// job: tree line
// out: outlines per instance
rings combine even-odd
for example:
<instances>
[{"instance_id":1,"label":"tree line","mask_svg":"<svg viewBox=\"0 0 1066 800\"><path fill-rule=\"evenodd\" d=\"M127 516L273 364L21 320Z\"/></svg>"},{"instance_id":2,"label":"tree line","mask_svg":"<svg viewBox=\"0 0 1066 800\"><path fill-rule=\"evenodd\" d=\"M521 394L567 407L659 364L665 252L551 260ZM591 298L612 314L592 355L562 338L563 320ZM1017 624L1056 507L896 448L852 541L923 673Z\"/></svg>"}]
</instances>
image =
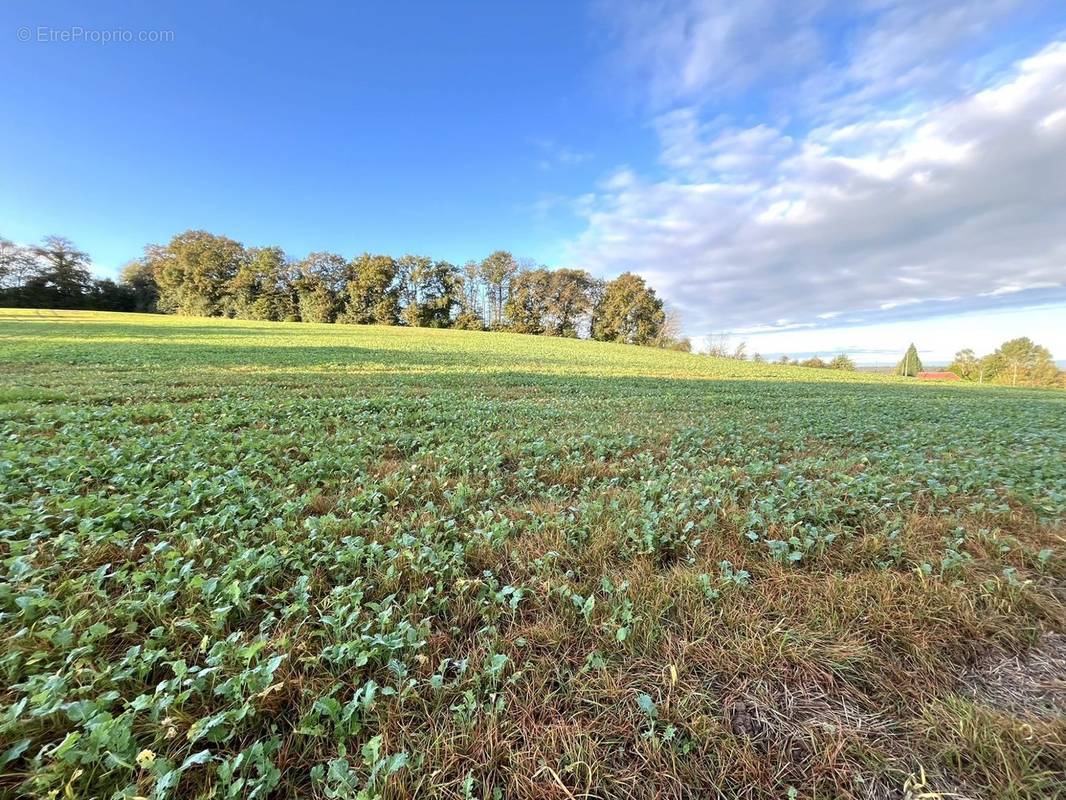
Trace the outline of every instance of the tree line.
<instances>
[{"instance_id":1,"label":"tree line","mask_svg":"<svg viewBox=\"0 0 1066 800\"><path fill-rule=\"evenodd\" d=\"M64 237L48 236L40 244L28 247L18 245L0 236L0 305L14 307L84 309L116 311L151 311L155 309L157 293L154 283L147 285L131 274L128 281L124 272L121 283L108 279L93 279L89 269L89 256Z\"/></svg>"},{"instance_id":2,"label":"tree line","mask_svg":"<svg viewBox=\"0 0 1066 800\"><path fill-rule=\"evenodd\" d=\"M979 357L969 348L958 351L947 369L967 381L1005 385L1045 387L1066 386L1066 373L1059 370L1049 350L1026 337L1020 337L1005 342L992 353Z\"/></svg>"},{"instance_id":3,"label":"tree line","mask_svg":"<svg viewBox=\"0 0 1066 800\"><path fill-rule=\"evenodd\" d=\"M396 325L481 330L508 330L521 333L571 337L689 350L657 293L638 275L627 272L608 282L579 269L551 269L521 261L503 249L459 267L443 260L411 254L398 257L365 253L349 259L332 252L315 252L300 260L291 258L279 246L247 247L231 238L195 229L176 235L165 245L146 245L143 256L124 266L119 282L92 279L89 256L63 237L47 237L39 246L23 247L0 237L0 305L151 312L257 320Z\"/></svg>"},{"instance_id":4,"label":"tree line","mask_svg":"<svg viewBox=\"0 0 1066 800\"><path fill-rule=\"evenodd\" d=\"M1053 387L1066 385L1066 373L1059 370L1049 350L1026 337L1020 337L1005 342L993 352L979 358L971 347L958 351L946 369L966 381L1016 386ZM912 377L925 370L916 347L912 343L894 370L896 375Z\"/></svg>"}]
</instances>

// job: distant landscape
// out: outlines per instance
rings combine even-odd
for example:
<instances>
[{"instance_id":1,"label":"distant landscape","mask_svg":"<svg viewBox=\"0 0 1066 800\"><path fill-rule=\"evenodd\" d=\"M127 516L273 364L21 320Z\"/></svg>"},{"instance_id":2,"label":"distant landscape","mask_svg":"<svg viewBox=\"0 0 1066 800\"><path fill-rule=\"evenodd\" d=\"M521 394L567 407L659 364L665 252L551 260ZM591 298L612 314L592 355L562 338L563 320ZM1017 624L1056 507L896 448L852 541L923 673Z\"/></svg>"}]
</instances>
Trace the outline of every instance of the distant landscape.
<instances>
[{"instance_id":1,"label":"distant landscape","mask_svg":"<svg viewBox=\"0 0 1066 800\"><path fill-rule=\"evenodd\" d=\"M197 229L175 235L167 245L146 245L143 257L127 262L118 281L92 278L90 256L65 237L47 236L37 246L21 245L0 236L0 306L146 312L252 320L448 328L589 339L689 352L694 349L691 338L682 333L683 321L641 276L627 271L611 280L598 279L583 269L541 267L502 249L459 267L443 260L408 254L401 257L366 253L350 258L322 250L296 260L277 246L248 247L232 239ZM1066 387L1066 376L1048 349L1026 337L1016 337L981 357L968 347L942 368L964 381L1019 386ZM764 362L768 358L750 350L743 338L709 334L702 352L715 357ZM844 352L825 357L812 353L803 358L779 354L777 364L850 371L858 367ZM885 372L913 378L926 369L913 342L895 367L862 367L866 372Z\"/></svg>"}]
</instances>

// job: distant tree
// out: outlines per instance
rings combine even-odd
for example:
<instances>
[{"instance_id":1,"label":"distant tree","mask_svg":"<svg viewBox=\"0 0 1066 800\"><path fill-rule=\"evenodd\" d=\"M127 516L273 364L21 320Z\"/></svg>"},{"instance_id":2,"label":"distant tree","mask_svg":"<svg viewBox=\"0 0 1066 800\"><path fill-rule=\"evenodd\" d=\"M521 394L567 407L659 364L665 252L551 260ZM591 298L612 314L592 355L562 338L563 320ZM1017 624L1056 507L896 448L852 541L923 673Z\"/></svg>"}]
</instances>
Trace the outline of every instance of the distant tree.
<instances>
[{"instance_id":1,"label":"distant tree","mask_svg":"<svg viewBox=\"0 0 1066 800\"><path fill-rule=\"evenodd\" d=\"M594 339L642 345L654 344L665 321L665 314L662 302L642 278L627 271L606 285L602 302L597 313L597 326L592 332Z\"/></svg>"},{"instance_id":2,"label":"distant tree","mask_svg":"<svg viewBox=\"0 0 1066 800\"><path fill-rule=\"evenodd\" d=\"M132 286L125 280L120 284L111 279L93 279L89 271L90 257L63 237L50 236L34 247L22 247L0 237L0 304L21 307L91 309L114 311L150 310L154 294L151 280L143 281L140 287ZM137 287L143 291L143 296L138 295Z\"/></svg>"},{"instance_id":3,"label":"distant tree","mask_svg":"<svg viewBox=\"0 0 1066 800\"><path fill-rule=\"evenodd\" d=\"M577 269L561 268L549 272L547 292L546 312L544 322L545 332L554 336L576 337L582 321L590 311L592 302L591 291L595 281L587 271Z\"/></svg>"},{"instance_id":4,"label":"distant tree","mask_svg":"<svg viewBox=\"0 0 1066 800\"><path fill-rule=\"evenodd\" d=\"M295 293L298 313L301 322L330 323L335 321L343 306L343 298L350 274L350 267L347 261L338 254L327 252L313 252L296 265L292 288Z\"/></svg>"},{"instance_id":5,"label":"distant tree","mask_svg":"<svg viewBox=\"0 0 1066 800\"><path fill-rule=\"evenodd\" d=\"M747 360L747 345L746 341L741 341L736 346L731 356L734 360L738 360L742 361Z\"/></svg>"},{"instance_id":6,"label":"distant tree","mask_svg":"<svg viewBox=\"0 0 1066 800\"><path fill-rule=\"evenodd\" d=\"M21 253L21 248L13 242L3 237L0 237L0 289L5 289L17 282L14 279L14 266L16 257ZM22 285L19 281L17 285Z\"/></svg>"},{"instance_id":7,"label":"distant tree","mask_svg":"<svg viewBox=\"0 0 1066 800\"><path fill-rule=\"evenodd\" d=\"M88 290L83 294L80 306L87 308L106 311L134 311L136 301L133 289L125 284L119 284L110 279L93 280Z\"/></svg>"},{"instance_id":8,"label":"distant tree","mask_svg":"<svg viewBox=\"0 0 1066 800\"><path fill-rule=\"evenodd\" d=\"M954 357L953 361L948 365L947 369L965 380L978 380L980 372L980 364L978 359L972 349L967 348L957 352Z\"/></svg>"},{"instance_id":9,"label":"distant tree","mask_svg":"<svg viewBox=\"0 0 1066 800\"><path fill-rule=\"evenodd\" d=\"M765 363L765 358L759 352L755 352L751 359L753 363Z\"/></svg>"},{"instance_id":10,"label":"distant tree","mask_svg":"<svg viewBox=\"0 0 1066 800\"><path fill-rule=\"evenodd\" d=\"M1027 337L1021 337L1004 342L988 359L986 379L991 379L998 383L1007 383L1011 385L1052 386L1059 382L1059 372L1048 349L1035 343Z\"/></svg>"},{"instance_id":11,"label":"distant tree","mask_svg":"<svg viewBox=\"0 0 1066 800\"><path fill-rule=\"evenodd\" d=\"M138 259L129 262L123 267L120 276L121 284L130 290L134 312L156 312L159 296L159 290L151 264L145 259Z\"/></svg>"},{"instance_id":12,"label":"distant tree","mask_svg":"<svg viewBox=\"0 0 1066 800\"><path fill-rule=\"evenodd\" d=\"M505 323L505 308L511 280L518 273L519 267L515 259L509 252L500 250L492 253L481 262L479 270L480 277L485 287L487 298L487 320L489 327L503 327Z\"/></svg>"},{"instance_id":13,"label":"distant tree","mask_svg":"<svg viewBox=\"0 0 1066 800\"><path fill-rule=\"evenodd\" d=\"M983 384L986 380L990 381L998 375L1003 369L1003 364L1000 358L994 354L989 354L979 358L977 366L977 380Z\"/></svg>"},{"instance_id":14,"label":"distant tree","mask_svg":"<svg viewBox=\"0 0 1066 800\"><path fill-rule=\"evenodd\" d=\"M421 302L421 289L434 264L430 257L407 254L397 260L397 282L400 310L400 318L403 323L415 327L422 327Z\"/></svg>"},{"instance_id":15,"label":"distant tree","mask_svg":"<svg viewBox=\"0 0 1066 800\"><path fill-rule=\"evenodd\" d=\"M711 334L707 336L706 342L705 353L710 356L721 358L730 358L733 352L730 347L730 343L728 335L724 333Z\"/></svg>"},{"instance_id":16,"label":"distant tree","mask_svg":"<svg viewBox=\"0 0 1066 800\"><path fill-rule=\"evenodd\" d=\"M447 261L434 261L428 257L406 255L397 261L397 277L401 309L400 315L405 324L417 327L448 327L451 323L453 309L461 304L461 282L456 268Z\"/></svg>"},{"instance_id":17,"label":"distant tree","mask_svg":"<svg viewBox=\"0 0 1066 800\"><path fill-rule=\"evenodd\" d=\"M913 377L923 370L922 362L919 357L918 352L913 342L907 350L903 358L898 364L895 370L895 374L903 376L909 376Z\"/></svg>"},{"instance_id":18,"label":"distant tree","mask_svg":"<svg viewBox=\"0 0 1066 800\"><path fill-rule=\"evenodd\" d=\"M399 289L397 285L398 269L396 261L390 256L364 254L352 261L349 270L349 279L346 286L346 300L345 309L338 321L360 324L397 324L399 320Z\"/></svg>"},{"instance_id":19,"label":"distant tree","mask_svg":"<svg viewBox=\"0 0 1066 800\"><path fill-rule=\"evenodd\" d=\"M799 365L804 367L825 369L828 366L824 360L817 356L815 356L799 362Z\"/></svg>"},{"instance_id":20,"label":"distant tree","mask_svg":"<svg viewBox=\"0 0 1066 800\"><path fill-rule=\"evenodd\" d=\"M855 363L845 354L841 353L833 358L827 366L832 369L847 371L855 371L856 369Z\"/></svg>"},{"instance_id":21,"label":"distant tree","mask_svg":"<svg viewBox=\"0 0 1066 800\"><path fill-rule=\"evenodd\" d=\"M602 309L606 290L607 282L602 279L592 277L587 288L588 308L584 321L582 325L586 335L590 338L595 338L594 332L599 324L599 316Z\"/></svg>"},{"instance_id":22,"label":"distant tree","mask_svg":"<svg viewBox=\"0 0 1066 800\"><path fill-rule=\"evenodd\" d=\"M480 265L477 261L469 260L464 264L460 275L462 295L460 311L456 321L456 326L471 329L475 328L474 318L480 318L481 322L475 329L484 329L485 288L481 276ZM464 320L463 325L459 324L460 319Z\"/></svg>"},{"instance_id":23,"label":"distant tree","mask_svg":"<svg viewBox=\"0 0 1066 800\"><path fill-rule=\"evenodd\" d=\"M683 336L681 315L675 308L664 307L664 320L652 345L664 349L679 349L691 352L691 341ZM686 342L688 346L681 346L682 341Z\"/></svg>"},{"instance_id":24,"label":"distant tree","mask_svg":"<svg viewBox=\"0 0 1066 800\"><path fill-rule=\"evenodd\" d=\"M278 247L251 248L228 284L224 308L226 315L242 319L277 321L297 318L297 302L292 296L291 268L283 251Z\"/></svg>"},{"instance_id":25,"label":"distant tree","mask_svg":"<svg viewBox=\"0 0 1066 800\"><path fill-rule=\"evenodd\" d=\"M32 249L21 246L5 238L0 237L0 288L5 290L20 289L39 271L39 266Z\"/></svg>"},{"instance_id":26,"label":"distant tree","mask_svg":"<svg viewBox=\"0 0 1066 800\"><path fill-rule=\"evenodd\" d=\"M485 331L485 325L483 317L477 314L467 311L461 311L455 318L452 323L452 327L463 330Z\"/></svg>"},{"instance_id":27,"label":"distant tree","mask_svg":"<svg viewBox=\"0 0 1066 800\"><path fill-rule=\"evenodd\" d=\"M351 276L351 267L347 260L341 255L330 252L321 251L311 253L297 264L297 271L300 277L314 278L336 295L343 293L347 283Z\"/></svg>"},{"instance_id":28,"label":"distant tree","mask_svg":"<svg viewBox=\"0 0 1066 800\"><path fill-rule=\"evenodd\" d=\"M43 239L41 244L32 249L39 262L41 268L28 280L27 287L51 290L59 300L78 300L89 291L92 285L92 278L88 268L89 258L85 252L78 250L70 240L57 236L48 236Z\"/></svg>"},{"instance_id":29,"label":"distant tree","mask_svg":"<svg viewBox=\"0 0 1066 800\"><path fill-rule=\"evenodd\" d=\"M205 316L217 316L223 314L228 305L228 292L231 282L248 259L248 254L239 242L200 230L191 230L175 236L166 246L147 246L145 256L155 276L160 291L158 305L160 310L184 315Z\"/></svg>"},{"instance_id":30,"label":"distant tree","mask_svg":"<svg viewBox=\"0 0 1066 800\"><path fill-rule=\"evenodd\" d=\"M781 354L775 363L782 365L791 365L790 357L786 354Z\"/></svg>"},{"instance_id":31,"label":"distant tree","mask_svg":"<svg viewBox=\"0 0 1066 800\"><path fill-rule=\"evenodd\" d=\"M428 327L444 328L452 325L454 312L462 306L462 279L456 266L445 260L435 260L430 269L424 276L419 292L420 313L419 317L422 325Z\"/></svg>"},{"instance_id":32,"label":"distant tree","mask_svg":"<svg viewBox=\"0 0 1066 800\"><path fill-rule=\"evenodd\" d=\"M331 323L336 321L340 306L340 301L337 295L333 293L322 279L312 276L299 276L294 283L294 288L296 292L298 314L301 321L312 323Z\"/></svg>"},{"instance_id":33,"label":"distant tree","mask_svg":"<svg viewBox=\"0 0 1066 800\"><path fill-rule=\"evenodd\" d=\"M528 334L545 334L550 302L551 276L547 269L520 270L510 281L508 296L504 312L510 328L516 332Z\"/></svg>"}]
</instances>

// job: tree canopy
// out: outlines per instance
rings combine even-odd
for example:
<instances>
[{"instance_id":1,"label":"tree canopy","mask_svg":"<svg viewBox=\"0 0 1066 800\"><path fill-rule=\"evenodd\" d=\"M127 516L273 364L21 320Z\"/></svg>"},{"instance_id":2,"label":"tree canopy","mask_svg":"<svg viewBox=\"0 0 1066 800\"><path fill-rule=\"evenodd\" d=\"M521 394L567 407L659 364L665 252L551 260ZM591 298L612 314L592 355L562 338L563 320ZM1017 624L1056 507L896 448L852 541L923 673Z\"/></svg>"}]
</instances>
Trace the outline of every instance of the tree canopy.
<instances>
[{"instance_id":1,"label":"tree canopy","mask_svg":"<svg viewBox=\"0 0 1066 800\"><path fill-rule=\"evenodd\" d=\"M592 333L594 339L643 345L652 344L665 321L665 313L662 301L657 297L655 291L646 285L644 279L633 273L627 272L606 284L596 317Z\"/></svg>"},{"instance_id":2,"label":"tree canopy","mask_svg":"<svg viewBox=\"0 0 1066 800\"><path fill-rule=\"evenodd\" d=\"M122 268L121 283L91 280L88 256L62 237L49 237L35 248L24 248L0 237L0 301L14 305L93 308L279 321L450 327L572 337L584 336L615 342L682 349L690 348L676 317L668 316L654 290L638 275L627 272L610 281L599 280L582 269L538 267L501 249L459 268L449 262L413 253L397 259L385 254L362 253L349 261L334 252L316 251L297 261L276 246L246 247L236 240L201 230L188 230L161 244L146 245L143 256Z\"/></svg>"}]
</instances>

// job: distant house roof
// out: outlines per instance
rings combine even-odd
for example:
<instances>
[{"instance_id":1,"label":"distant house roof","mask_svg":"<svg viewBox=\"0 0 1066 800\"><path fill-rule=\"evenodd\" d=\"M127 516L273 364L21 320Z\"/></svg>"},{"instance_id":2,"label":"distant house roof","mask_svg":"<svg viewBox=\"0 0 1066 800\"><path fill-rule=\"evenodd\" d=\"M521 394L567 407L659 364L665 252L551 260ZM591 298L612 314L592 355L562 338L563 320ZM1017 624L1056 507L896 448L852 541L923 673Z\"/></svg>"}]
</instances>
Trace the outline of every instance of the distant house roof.
<instances>
[{"instance_id":1,"label":"distant house roof","mask_svg":"<svg viewBox=\"0 0 1066 800\"><path fill-rule=\"evenodd\" d=\"M923 380L941 380L954 381L961 380L959 376L953 372L947 371L941 371L939 372L918 372L916 375L917 378Z\"/></svg>"}]
</instances>

